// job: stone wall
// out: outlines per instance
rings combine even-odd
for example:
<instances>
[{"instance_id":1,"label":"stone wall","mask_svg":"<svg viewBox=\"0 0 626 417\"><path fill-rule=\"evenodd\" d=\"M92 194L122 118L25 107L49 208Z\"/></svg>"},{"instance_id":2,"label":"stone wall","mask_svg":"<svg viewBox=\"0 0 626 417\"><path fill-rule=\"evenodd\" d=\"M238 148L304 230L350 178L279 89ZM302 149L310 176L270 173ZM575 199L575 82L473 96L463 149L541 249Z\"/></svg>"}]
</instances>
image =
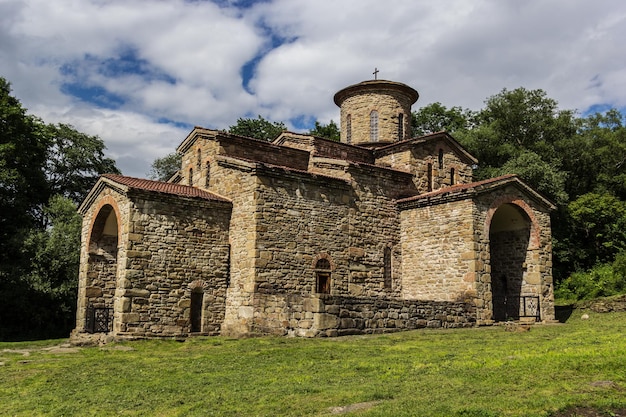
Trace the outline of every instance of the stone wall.
<instances>
[{"instance_id":1,"label":"stone wall","mask_svg":"<svg viewBox=\"0 0 626 417\"><path fill-rule=\"evenodd\" d=\"M125 246L128 235L128 229L122 226L128 218L129 205L123 194L106 186L100 191L97 201L90 205L87 211L83 213L83 218L81 234L80 265L79 269L76 332L81 332L85 329L86 309L90 303L99 308L113 308L115 293L125 260ZM116 231L109 230L104 234L105 224L97 224L104 220L106 222L110 215L116 220Z\"/></svg>"},{"instance_id":2,"label":"stone wall","mask_svg":"<svg viewBox=\"0 0 626 417\"><path fill-rule=\"evenodd\" d=\"M473 174L472 167L458 156L454 149L443 139L430 140L388 150L378 156L376 160L377 164L386 165L396 169L414 173L414 182L419 194L424 193L457 184L464 184L473 182ZM441 151L442 157L441 166L439 156ZM451 177L451 169L454 169L454 175Z\"/></svg>"},{"instance_id":3,"label":"stone wall","mask_svg":"<svg viewBox=\"0 0 626 417\"><path fill-rule=\"evenodd\" d=\"M321 138L313 137L309 135L302 135L289 132L284 132L275 143L287 147L305 150L311 153L311 157L336 159L344 161L360 162L361 163L374 164L374 159L371 151L367 149L349 145Z\"/></svg>"},{"instance_id":4,"label":"stone wall","mask_svg":"<svg viewBox=\"0 0 626 417\"><path fill-rule=\"evenodd\" d=\"M226 311L222 331L222 335L241 335L249 333L252 327L252 319L254 314L253 299L256 287L255 280L256 246L257 212L257 203L254 197L257 186L257 179L253 174L255 164L216 155L215 171L211 176L211 191L215 192L232 200L233 207L229 225L229 236L231 248L230 279L230 285L227 292Z\"/></svg>"},{"instance_id":5,"label":"stone wall","mask_svg":"<svg viewBox=\"0 0 626 417\"><path fill-rule=\"evenodd\" d=\"M497 279L491 275L493 268L490 249L492 244L498 245L499 236L493 236L496 242L490 242L490 233L491 221L495 212L505 204L511 204L517 207L526 217L530 227L525 259L522 266L521 289L522 295L536 295L540 297L541 319L546 320L554 320L554 303L552 269L552 242L550 222L550 215L548 209L528 196L513 185L508 185L480 195L475 199L476 209L474 217L474 231L476 243L480 258L485 264L484 268L479 268L476 280L477 285L476 290L478 300L484 300L484 305L478 304L479 321L487 323L493 319L492 286L492 279Z\"/></svg>"},{"instance_id":6,"label":"stone wall","mask_svg":"<svg viewBox=\"0 0 626 417\"><path fill-rule=\"evenodd\" d=\"M454 302L473 297L476 271L483 267L484 260L476 250L474 241L473 204L470 199L436 205L402 210L400 216L401 226L402 268L402 297L408 299L432 300Z\"/></svg>"},{"instance_id":7,"label":"stone wall","mask_svg":"<svg viewBox=\"0 0 626 417\"><path fill-rule=\"evenodd\" d=\"M259 319L259 330L265 330L265 333L306 337L330 337L347 335L384 333L422 328L452 328L471 327L475 325L475 309L471 304L460 302L445 302L395 299L397 298L329 295L264 295L259 298L259 307L266 317L273 311L280 311L282 327L261 327L263 321Z\"/></svg>"},{"instance_id":8,"label":"stone wall","mask_svg":"<svg viewBox=\"0 0 626 417\"><path fill-rule=\"evenodd\" d=\"M116 306L117 335L137 337L187 335L190 330L190 318L191 292L194 287L201 287L203 293L202 332L209 334L218 334L224 318L225 299L229 276L229 259L228 228L231 212L230 204L182 198L143 192L133 191L129 197L133 203L127 227L129 232L125 266L116 294Z\"/></svg>"},{"instance_id":9,"label":"stone wall","mask_svg":"<svg viewBox=\"0 0 626 417\"><path fill-rule=\"evenodd\" d=\"M399 296L401 289L401 251L399 243L399 222L395 201L388 195L395 195L411 180L409 175L402 182L382 168L375 176L371 170L352 166L347 171L352 180L348 182L337 178L325 177L322 182L318 176L299 172L291 172L267 167L255 169L257 180L254 202L255 251L249 253L255 264L255 277L254 312L247 315L254 315L253 333L284 333L289 308L286 302L287 294L304 296L316 293L316 262L324 257L331 265L331 294L339 296ZM385 250L390 252L389 279L385 278ZM311 319L303 316L303 320Z\"/></svg>"}]
</instances>

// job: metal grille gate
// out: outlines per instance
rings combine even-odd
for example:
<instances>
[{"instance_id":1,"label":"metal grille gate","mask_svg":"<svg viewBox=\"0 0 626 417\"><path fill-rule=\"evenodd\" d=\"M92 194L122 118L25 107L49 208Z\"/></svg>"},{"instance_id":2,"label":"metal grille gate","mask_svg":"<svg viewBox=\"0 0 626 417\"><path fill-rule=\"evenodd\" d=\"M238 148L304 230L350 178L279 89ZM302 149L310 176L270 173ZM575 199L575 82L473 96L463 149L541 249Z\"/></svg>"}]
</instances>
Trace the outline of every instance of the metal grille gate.
<instances>
[{"instance_id":1,"label":"metal grille gate","mask_svg":"<svg viewBox=\"0 0 626 417\"><path fill-rule=\"evenodd\" d=\"M520 318L535 318L536 322L541 320L540 313L540 300L539 296L520 296L519 300L520 312Z\"/></svg>"},{"instance_id":2,"label":"metal grille gate","mask_svg":"<svg viewBox=\"0 0 626 417\"><path fill-rule=\"evenodd\" d=\"M97 308L90 304L87 308L85 322L85 331L92 333L107 333L112 330L112 321L113 319L112 308Z\"/></svg>"}]
</instances>

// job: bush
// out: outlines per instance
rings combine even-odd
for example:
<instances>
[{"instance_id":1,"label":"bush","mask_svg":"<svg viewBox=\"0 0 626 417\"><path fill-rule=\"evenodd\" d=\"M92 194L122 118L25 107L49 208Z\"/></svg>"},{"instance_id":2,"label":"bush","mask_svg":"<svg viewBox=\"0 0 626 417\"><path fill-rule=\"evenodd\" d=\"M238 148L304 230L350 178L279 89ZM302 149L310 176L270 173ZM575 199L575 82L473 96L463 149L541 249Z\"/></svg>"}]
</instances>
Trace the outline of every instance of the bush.
<instances>
[{"instance_id":1,"label":"bush","mask_svg":"<svg viewBox=\"0 0 626 417\"><path fill-rule=\"evenodd\" d=\"M572 300L570 301L584 300L621 294L626 292L626 251L622 251L616 257L614 262L597 265L585 272L576 272L559 284L555 292L555 297L562 300Z\"/></svg>"}]
</instances>

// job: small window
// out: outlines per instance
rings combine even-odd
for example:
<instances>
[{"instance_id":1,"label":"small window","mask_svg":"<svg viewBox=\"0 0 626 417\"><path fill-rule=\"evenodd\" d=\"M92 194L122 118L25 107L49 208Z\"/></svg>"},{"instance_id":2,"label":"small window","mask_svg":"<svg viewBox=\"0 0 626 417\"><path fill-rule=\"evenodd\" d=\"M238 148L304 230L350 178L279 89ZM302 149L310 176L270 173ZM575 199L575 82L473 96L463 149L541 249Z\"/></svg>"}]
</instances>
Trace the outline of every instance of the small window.
<instances>
[{"instance_id":1,"label":"small window","mask_svg":"<svg viewBox=\"0 0 626 417\"><path fill-rule=\"evenodd\" d=\"M198 149L197 152L197 157L196 166L199 172L201 168L201 162L202 164L201 158L202 160L202 154L201 149Z\"/></svg>"},{"instance_id":2,"label":"small window","mask_svg":"<svg viewBox=\"0 0 626 417\"><path fill-rule=\"evenodd\" d=\"M427 191L429 191L429 192L433 190L433 165L432 163L428 163L427 168Z\"/></svg>"},{"instance_id":3,"label":"small window","mask_svg":"<svg viewBox=\"0 0 626 417\"><path fill-rule=\"evenodd\" d=\"M450 171L450 185L455 185L455 168L451 168Z\"/></svg>"},{"instance_id":4,"label":"small window","mask_svg":"<svg viewBox=\"0 0 626 417\"><path fill-rule=\"evenodd\" d=\"M370 142L374 142L378 141L379 134L378 129L378 113L376 110L372 110L370 114Z\"/></svg>"},{"instance_id":5,"label":"small window","mask_svg":"<svg viewBox=\"0 0 626 417\"><path fill-rule=\"evenodd\" d=\"M210 180L210 163L208 160L206 163L206 172L205 181L205 185L208 189L209 186Z\"/></svg>"},{"instance_id":6,"label":"small window","mask_svg":"<svg viewBox=\"0 0 626 417\"><path fill-rule=\"evenodd\" d=\"M193 185L193 170L191 167L189 170L188 185L191 186Z\"/></svg>"},{"instance_id":7,"label":"small window","mask_svg":"<svg viewBox=\"0 0 626 417\"><path fill-rule=\"evenodd\" d=\"M438 163L439 169L443 169L444 163L444 153L443 149L439 149L438 158Z\"/></svg>"},{"instance_id":8,"label":"small window","mask_svg":"<svg viewBox=\"0 0 626 417\"><path fill-rule=\"evenodd\" d=\"M331 267L330 263L328 259L323 258L318 260L315 266L316 274L316 293L326 294L330 294L331 284Z\"/></svg>"},{"instance_id":9,"label":"small window","mask_svg":"<svg viewBox=\"0 0 626 417\"><path fill-rule=\"evenodd\" d=\"M398 139L401 140L404 138L404 115L405 114L401 113L398 116Z\"/></svg>"},{"instance_id":10,"label":"small window","mask_svg":"<svg viewBox=\"0 0 626 417\"><path fill-rule=\"evenodd\" d=\"M384 254L383 258L384 270L383 274L384 278L384 288L388 289L392 289L392 252L391 247L388 246L384 248Z\"/></svg>"},{"instance_id":11,"label":"small window","mask_svg":"<svg viewBox=\"0 0 626 417\"><path fill-rule=\"evenodd\" d=\"M351 144L351 139L352 134L351 129L352 131L351 120L351 115L349 114L346 119L346 136L347 144Z\"/></svg>"}]
</instances>

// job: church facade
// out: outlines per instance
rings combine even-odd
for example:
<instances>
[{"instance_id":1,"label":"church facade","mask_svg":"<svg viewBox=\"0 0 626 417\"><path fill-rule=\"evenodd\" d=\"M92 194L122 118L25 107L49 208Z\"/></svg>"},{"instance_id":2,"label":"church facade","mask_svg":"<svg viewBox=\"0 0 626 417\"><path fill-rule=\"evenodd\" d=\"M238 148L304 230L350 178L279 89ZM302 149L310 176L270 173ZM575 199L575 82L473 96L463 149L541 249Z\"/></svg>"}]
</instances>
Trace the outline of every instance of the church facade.
<instances>
[{"instance_id":1,"label":"church facade","mask_svg":"<svg viewBox=\"0 0 626 417\"><path fill-rule=\"evenodd\" d=\"M555 206L512 174L475 183L471 174L478 161L445 131L415 138L410 135L411 108L419 93L403 83L372 79L340 90L333 99L340 108L341 141L337 142L287 131L270 143L196 126L176 149L182 156L181 171L166 183L116 175L103 175L79 208L83 221L77 319L73 340L96 338L103 332L117 338L182 337L193 335L225 335L239 337L270 334L311 337L386 332L425 327L467 327L511 320L534 321L554 320L550 215Z\"/></svg>"}]
</instances>

